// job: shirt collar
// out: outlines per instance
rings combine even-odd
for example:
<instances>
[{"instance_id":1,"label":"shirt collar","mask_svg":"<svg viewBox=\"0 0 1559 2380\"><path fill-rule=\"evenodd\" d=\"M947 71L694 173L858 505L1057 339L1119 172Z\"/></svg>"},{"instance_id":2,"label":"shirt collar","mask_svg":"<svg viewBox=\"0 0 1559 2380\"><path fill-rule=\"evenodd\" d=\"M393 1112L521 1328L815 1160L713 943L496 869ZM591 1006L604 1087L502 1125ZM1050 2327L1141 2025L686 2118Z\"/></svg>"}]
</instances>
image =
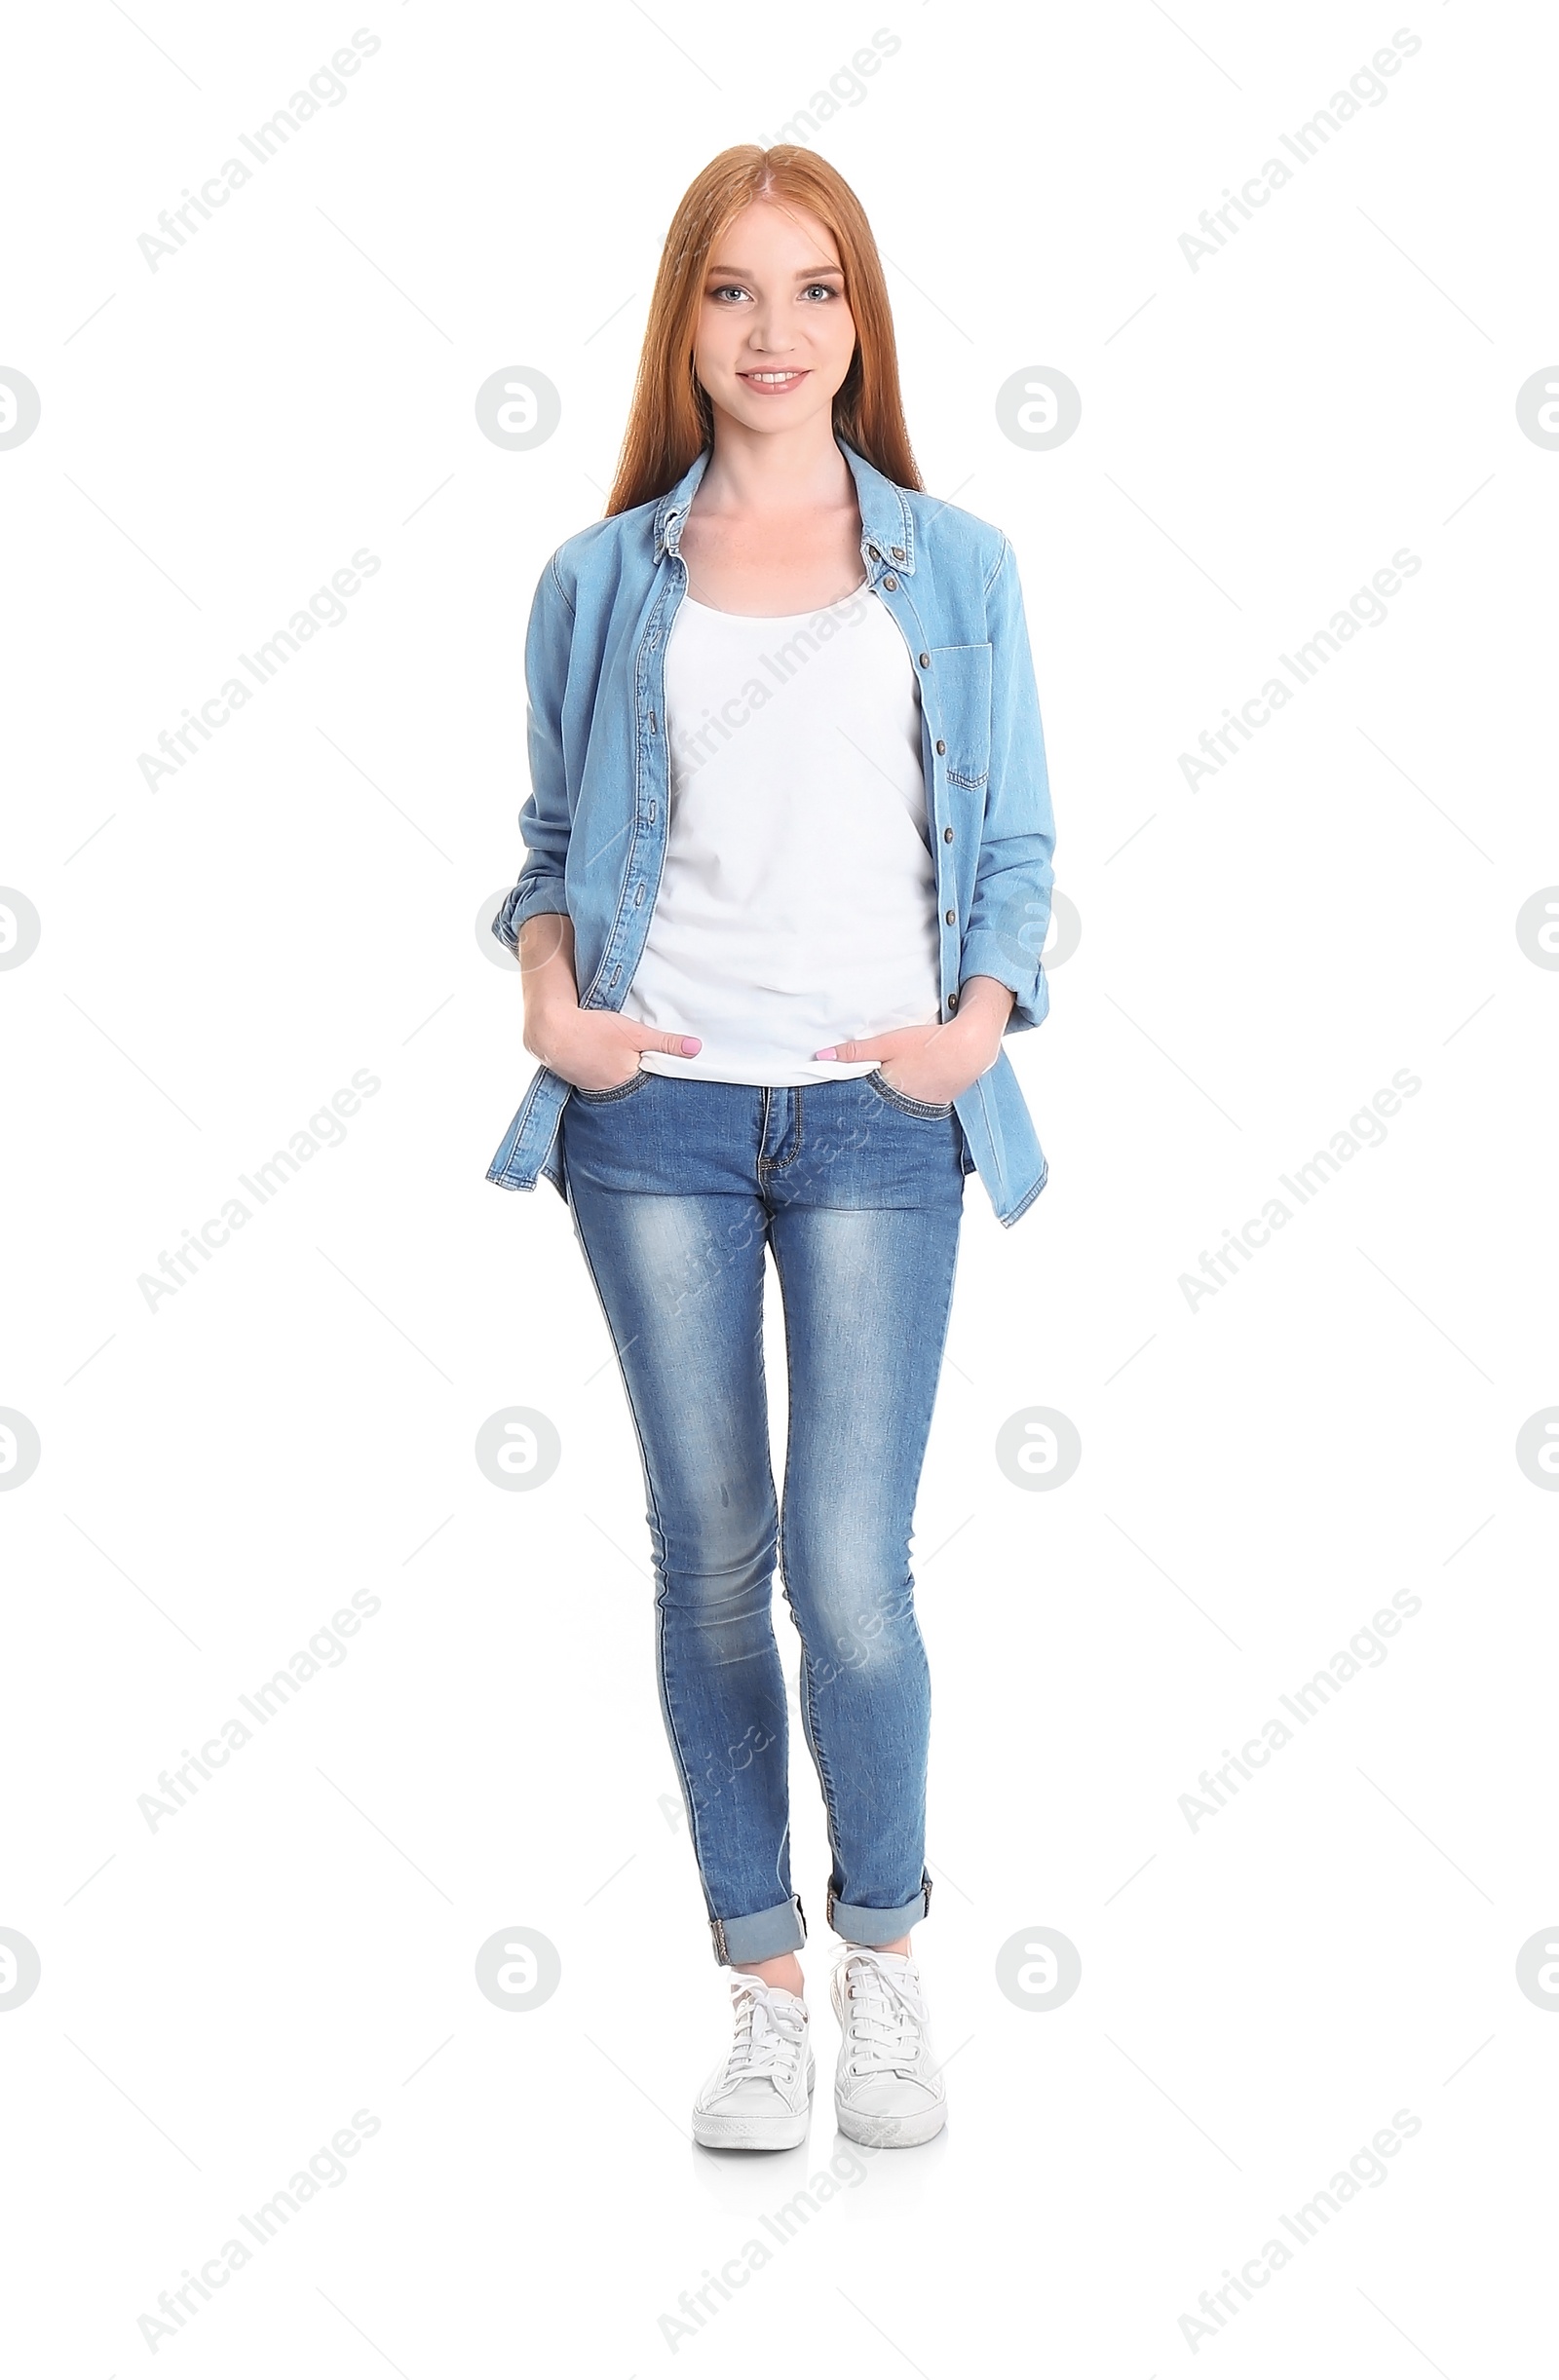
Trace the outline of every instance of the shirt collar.
<instances>
[{"instance_id":1,"label":"shirt collar","mask_svg":"<svg viewBox=\"0 0 1559 2380\"><path fill-rule=\"evenodd\" d=\"M910 576L915 568L912 518L905 493L841 437L836 439L853 473L862 525L862 549L873 584L879 571L896 570ZM694 495L709 460L710 448L702 449L677 483L659 501L654 517L654 558L658 564L667 549L675 550Z\"/></svg>"}]
</instances>

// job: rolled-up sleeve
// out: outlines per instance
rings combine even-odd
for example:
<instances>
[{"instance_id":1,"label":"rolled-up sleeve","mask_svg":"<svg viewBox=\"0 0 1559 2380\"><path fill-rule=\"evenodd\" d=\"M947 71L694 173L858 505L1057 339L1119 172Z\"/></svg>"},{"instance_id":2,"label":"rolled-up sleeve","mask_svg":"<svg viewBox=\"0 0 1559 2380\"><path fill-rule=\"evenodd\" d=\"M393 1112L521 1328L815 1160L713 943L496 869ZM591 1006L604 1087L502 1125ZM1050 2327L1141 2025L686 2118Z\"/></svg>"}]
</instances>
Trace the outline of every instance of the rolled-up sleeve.
<instances>
[{"instance_id":1,"label":"rolled-up sleeve","mask_svg":"<svg viewBox=\"0 0 1559 2380\"><path fill-rule=\"evenodd\" d=\"M992 664L990 762L974 894L961 956L961 980L986 974L1010 988L1016 997L1007 1031L1029 1029L1042 1021L1048 1009L1048 988L1040 962L1050 919L1054 829L1038 696L1016 559L1007 539L986 589L986 616Z\"/></svg>"},{"instance_id":2,"label":"rolled-up sleeve","mask_svg":"<svg viewBox=\"0 0 1559 2380\"><path fill-rule=\"evenodd\" d=\"M542 575L532 602L525 646L528 757L532 791L519 812L519 826L528 853L517 880L493 918L492 932L509 950L515 950L520 927L528 917L542 913L568 914L564 888L564 871L572 821L563 749L562 713L574 614L553 554Z\"/></svg>"}]
</instances>

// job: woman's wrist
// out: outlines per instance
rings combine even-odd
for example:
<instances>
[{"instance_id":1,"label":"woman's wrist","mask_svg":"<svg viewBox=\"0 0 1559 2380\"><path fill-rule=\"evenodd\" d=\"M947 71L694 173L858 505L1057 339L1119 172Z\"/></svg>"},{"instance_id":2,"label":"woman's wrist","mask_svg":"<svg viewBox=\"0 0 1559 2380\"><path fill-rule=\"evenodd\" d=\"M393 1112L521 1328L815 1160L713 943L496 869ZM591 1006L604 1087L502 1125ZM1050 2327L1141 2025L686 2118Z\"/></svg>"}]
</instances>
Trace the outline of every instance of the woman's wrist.
<instances>
[{"instance_id":1,"label":"woman's wrist","mask_svg":"<svg viewBox=\"0 0 1559 2380\"><path fill-rule=\"evenodd\" d=\"M944 1027L942 1031L973 1051L984 1051L986 1067L998 1057L1007 1025L1016 1001L1011 989L991 976L970 976L960 988L958 1012Z\"/></svg>"},{"instance_id":2,"label":"woman's wrist","mask_svg":"<svg viewBox=\"0 0 1559 2380\"><path fill-rule=\"evenodd\" d=\"M522 1036L525 1047L534 1055L542 1056L547 1048L556 1043L561 1029L578 1018L581 1009L571 974L563 981L552 971L550 979L535 976L528 978L524 990L524 1015Z\"/></svg>"}]
</instances>

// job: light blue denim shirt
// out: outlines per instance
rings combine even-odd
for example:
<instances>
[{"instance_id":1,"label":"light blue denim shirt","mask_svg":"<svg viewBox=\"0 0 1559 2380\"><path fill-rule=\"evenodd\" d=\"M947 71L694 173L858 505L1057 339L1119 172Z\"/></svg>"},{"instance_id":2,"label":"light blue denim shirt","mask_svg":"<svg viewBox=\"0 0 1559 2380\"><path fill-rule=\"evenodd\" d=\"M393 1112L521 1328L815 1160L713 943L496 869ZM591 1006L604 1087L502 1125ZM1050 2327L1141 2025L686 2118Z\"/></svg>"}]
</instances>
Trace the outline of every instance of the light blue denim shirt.
<instances>
[{"instance_id":1,"label":"light blue denim shirt","mask_svg":"<svg viewBox=\"0 0 1559 2380\"><path fill-rule=\"evenodd\" d=\"M709 454L706 448L665 496L592 525L562 544L544 571L532 605L525 653L531 794L518 815L529 857L492 923L495 935L512 950L526 918L549 911L572 918L580 1004L620 1011L645 946L667 840L669 771L663 678L666 641L688 579L678 540ZM974 975L994 976L1016 995L1007 1033L1038 1026L1049 1005L1040 956L1049 925L1054 835L1038 699L1015 558L1004 534L968 512L896 485L840 439L856 486L866 582L898 624L915 666L921 699L923 758L936 884L941 1015L956 1014L960 987ZM1048 1168L1007 1051L954 1102L967 1152L1003 1225L1012 1225L1044 1189ZM542 1177L563 1191L558 1123L572 1086L545 1066L538 1068L486 1176L504 1189L531 1190Z\"/></svg>"}]
</instances>

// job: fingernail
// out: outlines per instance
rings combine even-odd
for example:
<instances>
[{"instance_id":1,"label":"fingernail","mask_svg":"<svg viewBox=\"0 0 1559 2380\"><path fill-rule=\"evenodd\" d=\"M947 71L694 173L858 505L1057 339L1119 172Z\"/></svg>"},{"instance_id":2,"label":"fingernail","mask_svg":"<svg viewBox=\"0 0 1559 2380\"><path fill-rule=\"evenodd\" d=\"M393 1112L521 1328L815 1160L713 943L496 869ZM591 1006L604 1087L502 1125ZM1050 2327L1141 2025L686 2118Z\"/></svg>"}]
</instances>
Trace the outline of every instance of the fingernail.
<instances>
[{"instance_id":1,"label":"fingernail","mask_svg":"<svg viewBox=\"0 0 1559 2380\"><path fill-rule=\"evenodd\" d=\"M702 1042L698 1038L683 1036L681 1042L681 1050L684 1055L696 1054L702 1048Z\"/></svg>"},{"instance_id":2,"label":"fingernail","mask_svg":"<svg viewBox=\"0 0 1559 2380\"><path fill-rule=\"evenodd\" d=\"M835 1058L837 1053L835 1047L830 1047L815 1052L815 1059L830 1060Z\"/></svg>"}]
</instances>

